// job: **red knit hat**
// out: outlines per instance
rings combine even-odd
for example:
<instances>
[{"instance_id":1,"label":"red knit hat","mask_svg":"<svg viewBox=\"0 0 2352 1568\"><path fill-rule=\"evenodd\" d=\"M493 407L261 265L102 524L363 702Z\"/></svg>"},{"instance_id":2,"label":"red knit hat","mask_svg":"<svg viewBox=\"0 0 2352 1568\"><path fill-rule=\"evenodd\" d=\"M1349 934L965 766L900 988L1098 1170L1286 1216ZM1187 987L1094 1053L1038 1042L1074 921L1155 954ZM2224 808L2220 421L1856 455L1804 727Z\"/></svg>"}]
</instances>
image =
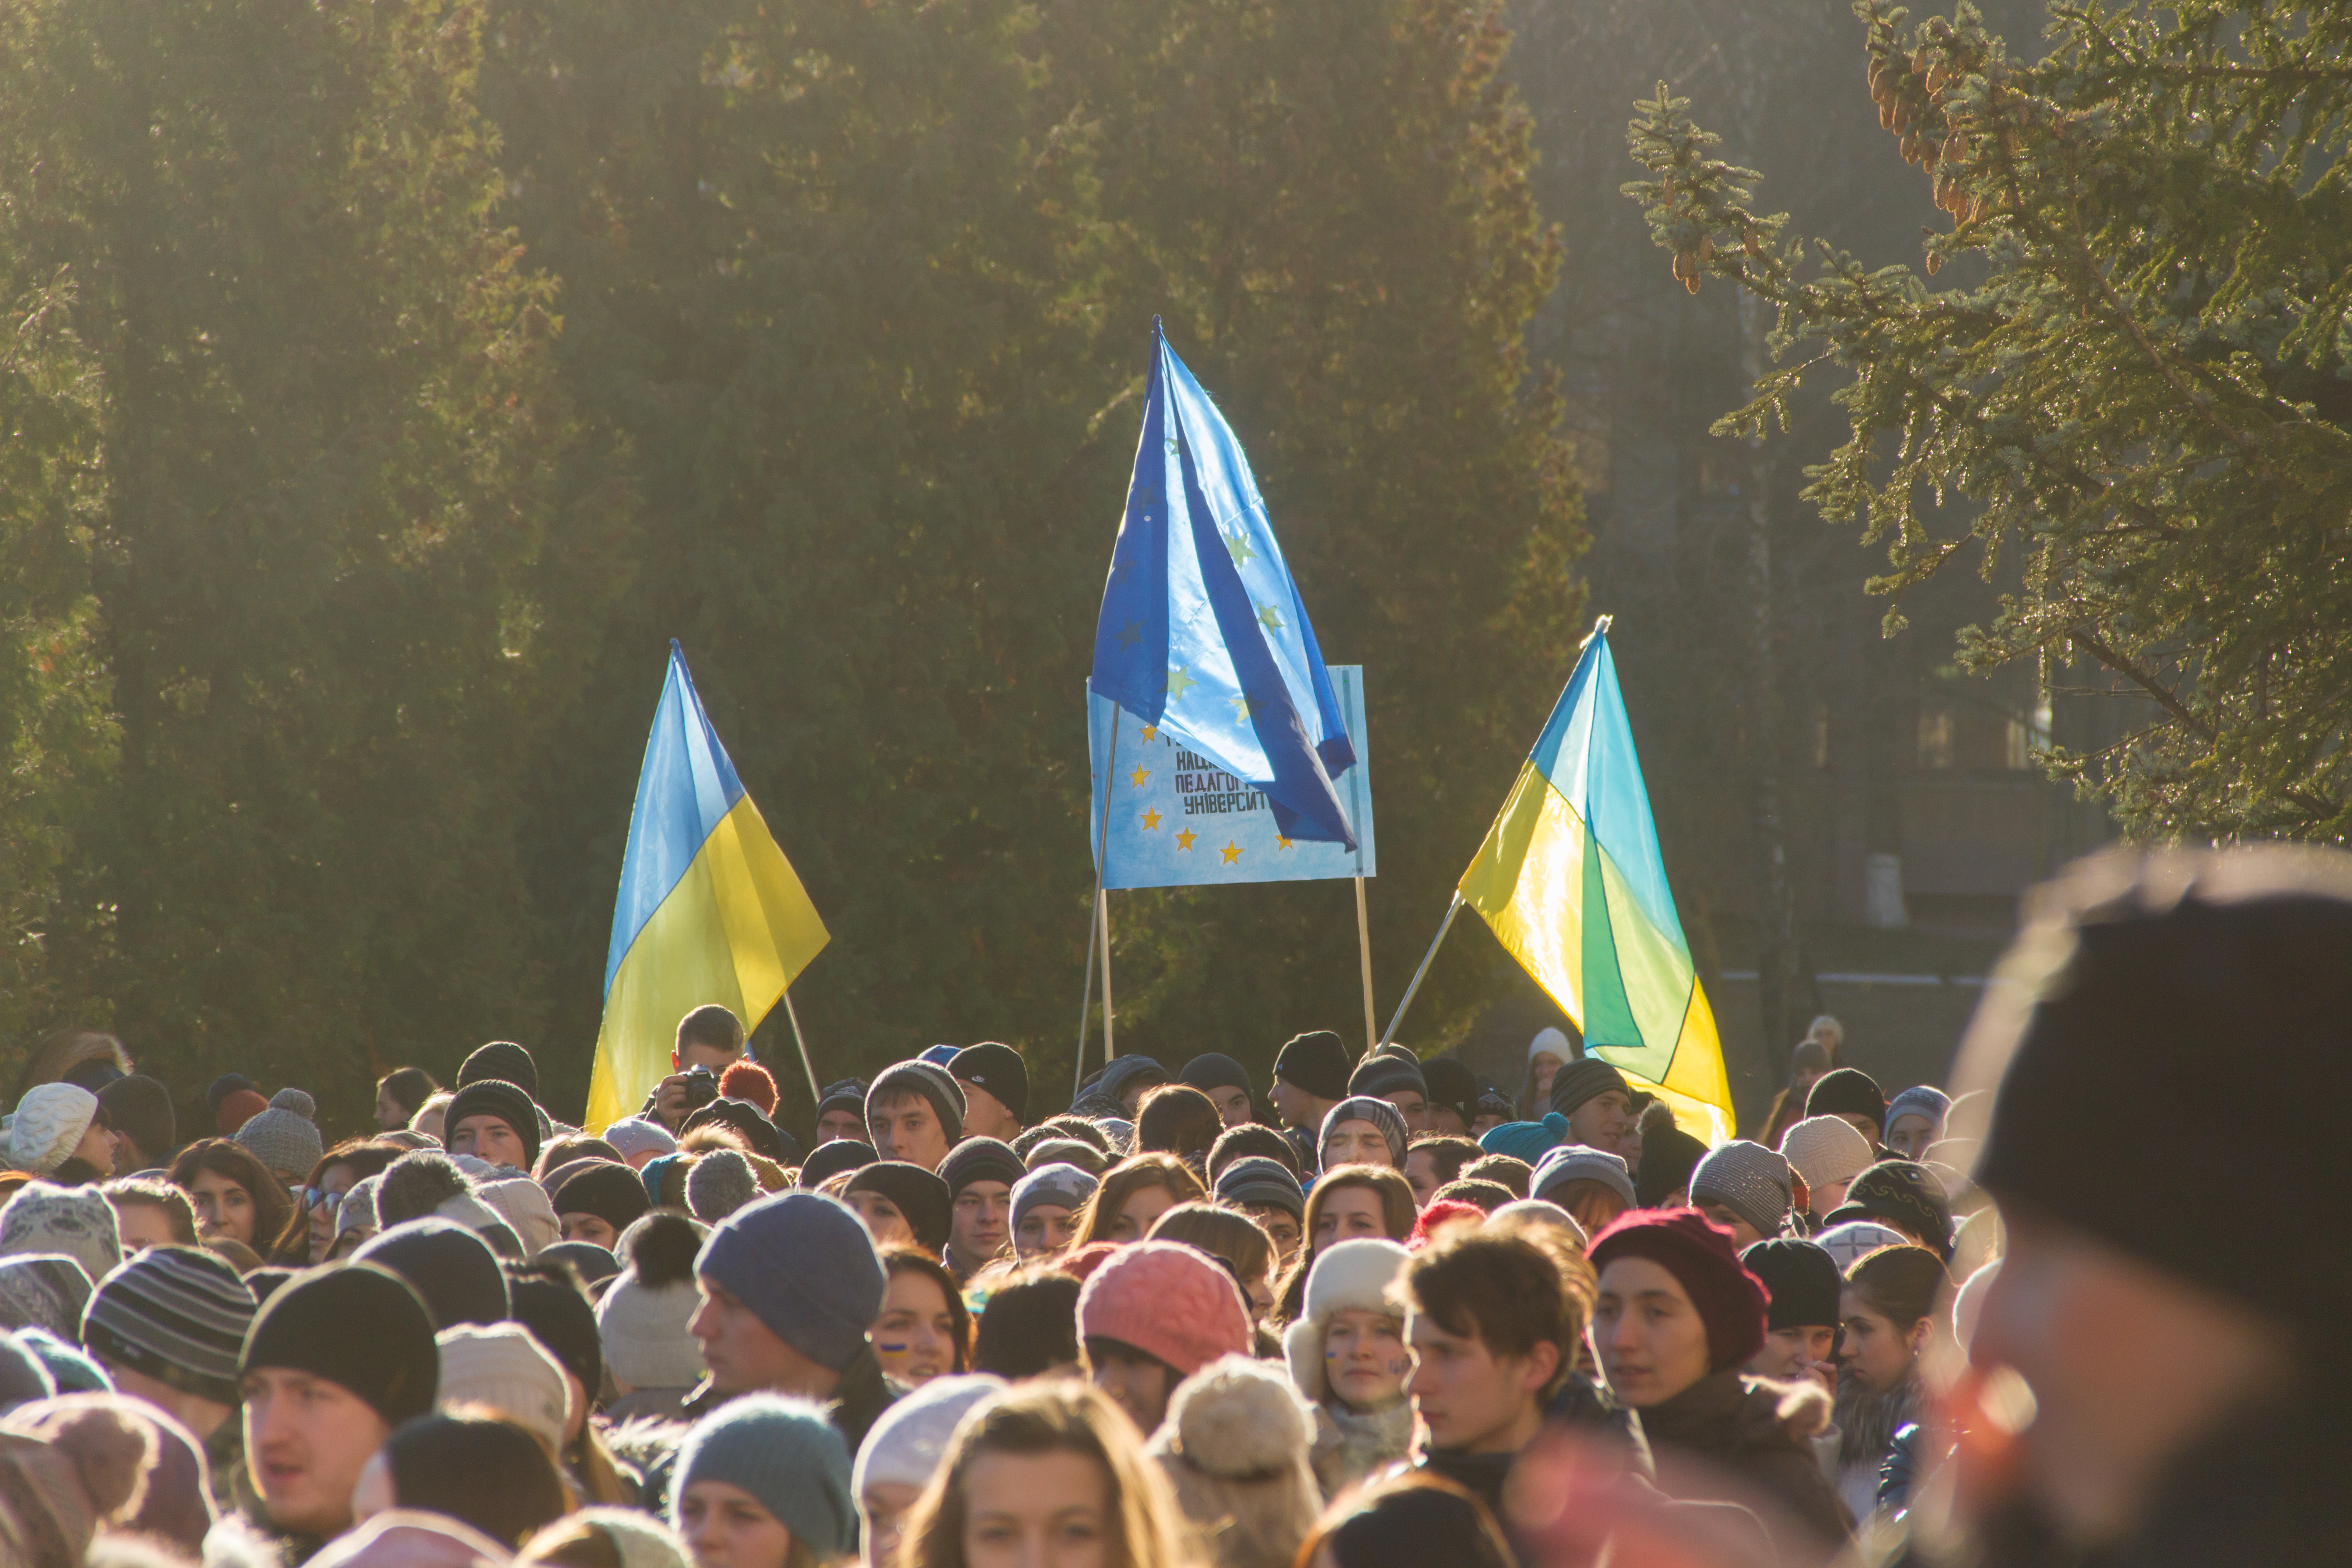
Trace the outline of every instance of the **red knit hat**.
<instances>
[{"instance_id":1,"label":"red knit hat","mask_svg":"<svg viewBox=\"0 0 2352 1568\"><path fill-rule=\"evenodd\" d=\"M746 1100L772 1118L778 1103L779 1091L773 1078L762 1065L748 1058L731 1063L719 1077L719 1089L721 1097Z\"/></svg>"},{"instance_id":2,"label":"red knit hat","mask_svg":"<svg viewBox=\"0 0 2352 1568\"><path fill-rule=\"evenodd\" d=\"M1432 1240L1438 1228L1452 1221L1464 1220L1482 1224L1486 1216L1485 1211L1473 1204L1455 1199L1436 1199L1422 1210L1406 1242L1409 1250L1420 1251Z\"/></svg>"},{"instance_id":3,"label":"red knit hat","mask_svg":"<svg viewBox=\"0 0 2352 1568\"><path fill-rule=\"evenodd\" d=\"M1236 1285L1223 1267L1193 1248L1175 1243L1148 1241L1127 1246L1097 1268L1082 1288L1076 1309L1082 1336L1115 1339L1159 1359L1186 1377L1223 1354L1247 1354L1251 1346L1250 1319Z\"/></svg>"},{"instance_id":4,"label":"red knit hat","mask_svg":"<svg viewBox=\"0 0 2352 1568\"><path fill-rule=\"evenodd\" d=\"M1617 1258L1642 1258L1666 1268L1679 1281L1706 1326L1711 1372L1741 1366L1764 1348L1769 1292L1740 1262L1729 1230L1710 1221L1694 1208L1634 1210L1607 1226L1593 1240L1587 1256L1597 1272Z\"/></svg>"}]
</instances>

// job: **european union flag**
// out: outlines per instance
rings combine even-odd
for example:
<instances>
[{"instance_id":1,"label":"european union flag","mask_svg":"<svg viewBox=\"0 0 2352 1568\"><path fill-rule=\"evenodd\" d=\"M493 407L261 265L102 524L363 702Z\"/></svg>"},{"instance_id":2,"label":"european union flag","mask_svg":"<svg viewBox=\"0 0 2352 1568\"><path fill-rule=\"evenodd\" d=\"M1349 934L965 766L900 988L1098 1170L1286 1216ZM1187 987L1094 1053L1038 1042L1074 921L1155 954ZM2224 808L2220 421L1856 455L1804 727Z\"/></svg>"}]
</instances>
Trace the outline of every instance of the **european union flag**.
<instances>
[{"instance_id":1,"label":"european union flag","mask_svg":"<svg viewBox=\"0 0 2352 1568\"><path fill-rule=\"evenodd\" d=\"M1154 359L1142 432L1097 627L1090 689L1265 794L1278 828L1290 838L1357 845L1332 780L1356 761L1333 685L1240 444L1211 400L1170 348L1155 318Z\"/></svg>"}]
</instances>

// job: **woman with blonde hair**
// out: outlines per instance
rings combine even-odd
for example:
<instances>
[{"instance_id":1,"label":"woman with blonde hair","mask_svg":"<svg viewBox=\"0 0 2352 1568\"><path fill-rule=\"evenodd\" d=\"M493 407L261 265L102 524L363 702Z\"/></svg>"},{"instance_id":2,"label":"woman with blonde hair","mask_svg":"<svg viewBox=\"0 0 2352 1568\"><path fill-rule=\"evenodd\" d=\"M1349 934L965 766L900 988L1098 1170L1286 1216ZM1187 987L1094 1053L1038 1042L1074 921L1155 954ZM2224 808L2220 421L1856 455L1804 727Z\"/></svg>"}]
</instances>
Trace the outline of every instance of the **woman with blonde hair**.
<instances>
[{"instance_id":1,"label":"woman with blonde hair","mask_svg":"<svg viewBox=\"0 0 2352 1568\"><path fill-rule=\"evenodd\" d=\"M1100 1184L1079 1214L1073 1249L1097 1243L1123 1245L1145 1240L1153 1223L1163 1214L1181 1203L1204 1200L1209 1194L1200 1179L1182 1160L1165 1152L1147 1152L1124 1159L1103 1175Z\"/></svg>"},{"instance_id":2,"label":"woman with blonde hair","mask_svg":"<svg viewBox=\"0 0 2352 1568\"><path fill-rule=\"evenodd\" d=\"M902 1537L902 1568L975 1568L989 1563L1056 1561L1076 1540L1100 1546L1086 1555L1113 1568L1195 1568L1186 1546L1182 1518L1157 1466L1146 1460L1128 1416L1091 1384L1055 1380L1020 1386L967 1415L936 1478L916 1506Z\"/></svg>"}]
</instances>

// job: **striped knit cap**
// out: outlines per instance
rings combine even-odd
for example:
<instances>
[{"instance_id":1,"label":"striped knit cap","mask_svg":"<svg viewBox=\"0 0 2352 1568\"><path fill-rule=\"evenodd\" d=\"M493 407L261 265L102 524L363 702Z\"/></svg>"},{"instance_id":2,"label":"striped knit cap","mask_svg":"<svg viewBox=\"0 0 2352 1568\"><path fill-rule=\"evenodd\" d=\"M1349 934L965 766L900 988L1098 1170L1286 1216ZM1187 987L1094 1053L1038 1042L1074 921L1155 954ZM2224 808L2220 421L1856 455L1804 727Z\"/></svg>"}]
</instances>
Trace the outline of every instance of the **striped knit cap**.
<instances>
[{"instance_id":1,"label":"striped knit cap","mask_svg":"<svg viewBox=\"0 0 2352 1568\"><path fill-rule=\"evenodd\" d=\"M82 1321L82 1341L90 1353L197 1396L234 1406L242 1398L237 1369L241 1347L258 1306L252 1290L225 1260L198 1247L170 1246L146 1248L110 1273L90 1299Z\"/></svg>"}]
</instances>

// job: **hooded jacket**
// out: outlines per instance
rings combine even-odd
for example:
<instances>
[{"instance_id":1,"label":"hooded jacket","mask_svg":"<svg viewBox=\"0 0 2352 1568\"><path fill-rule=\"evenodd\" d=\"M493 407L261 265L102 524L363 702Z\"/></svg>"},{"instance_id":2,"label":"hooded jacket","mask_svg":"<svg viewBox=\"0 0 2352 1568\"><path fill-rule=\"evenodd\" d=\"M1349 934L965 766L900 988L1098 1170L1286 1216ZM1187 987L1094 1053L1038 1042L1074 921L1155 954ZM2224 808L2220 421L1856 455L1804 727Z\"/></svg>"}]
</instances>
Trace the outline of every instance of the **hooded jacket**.
<instances>
[{"instance_id":1,"label":"hooded jacket","mask_svg":"<svg viewBox=\"0 0 2352 1568\"><path fill-rule=\"evenodd\" d=\"M1829 1422L1832 1401L1816 1385L1769 1382L1730 1369L1711 1373L1674 1397L1642 1409L1640 1422L1651 1446L1661 1489L1679 1500L1736 1502L1756 1509L1790 1563L1824 1561L1851 1537L1853 1521L1822 1471L1810 1440Z\"/></svg>"}]
</instances>

